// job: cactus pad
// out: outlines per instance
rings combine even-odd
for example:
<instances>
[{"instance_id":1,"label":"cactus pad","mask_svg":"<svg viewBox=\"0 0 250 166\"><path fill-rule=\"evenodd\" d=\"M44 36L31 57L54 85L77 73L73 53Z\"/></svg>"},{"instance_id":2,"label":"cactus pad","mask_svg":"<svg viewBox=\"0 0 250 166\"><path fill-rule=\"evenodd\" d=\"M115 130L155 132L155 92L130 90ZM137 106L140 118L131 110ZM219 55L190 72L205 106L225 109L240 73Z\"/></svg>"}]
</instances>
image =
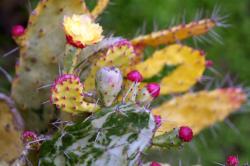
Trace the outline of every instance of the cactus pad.
<instances>
[{"instance_id":1,"label":"cactus pad","mask_svg":"<svg viewBox=\"0 0 250 166\"><path fill-rule=\"evenodd\" d=\"M148 79L160 73L165 66L177 66L169 75L164 77L160 82L161 86L161 94L165 94L181 92L188 90L192 86L200 79L205 69L205 57L201 51L195 50L190 47L178 44L174 44L162 49L155 52L152 57L148 58L147 60L136 65L135 68L140 71L144 78Z\"/></svg>"},{"instance_id":2,"label":"cactus pad","mask_svg":"<svg viewBox=\"0 0 250 166\"><path fill-rule=\"evenodd\" d=\"M226 89L220 89L212 91L203 91L196 93L189 93L179 97L173 99L154 109L153 110L153 114L162 116L164 122L158 130L157 134L161 134L174 128L179 127L185 125L190 126L193 130L195 134L198 134L201 130L214 124L219 121L223 120L231 113L239 109L241 105L245 102L246 98L246 94L240 89L236 88L230 88Z\"/></svg>"},{"instance_id":3,"label":"cactus pad","mask_svg":"<svg viewBox=\"0 0 250 166\"><path fill-rule=\"evenodd\" d=\"M151 145L151 141L156 126L155 125L154 119L150 111L145 109L145 108L134 105L119 105L112 108L106 108L98 112L89 118L82 122L67 126L51 140L44 143L41 148L40 159L40 166L49 165L53 165L57 166L62 165L89 165L93 166L106 165L133 166L139 164L141 154L145 149Z\"/></svg>"},{"instance_id":4,"label":"cactus pad","mask_svg":"<svg viewBox=\"0 0 250 166\"><path fill-rule=\"evenodd\" d=\"M164 44L170 44L190 37L195 36L203 35L216 26L216 21L212 19L205 19L198 21L194 21L190 23L186 24L179 25L175 27L173 27L169 29L156 32L143 36L140 36L136 38L131 40L132 44L136 46L156 46Z\"/></svg>"},{"instance_id":5,"label":"cactus pad","mask_svg":"<svg viewBox=\"0 0 250 166\"><path fill-rule=\"evenodd\" d=\"M84 82L86 91L87 90L93 90L95 86L95 76L97 71L103 67L118 67L124 74L126 70L127 70L129 66L133 65L135 56L137 56L135 54L132 46L128 41L124 40L120 40L113 45L106 49L102 51L97 53L97 55L95 55L95 59L92 65L92 67L90 73Z\"/></svg>"},{"instance_id":6,"label":"cactus pad","mask_svg":"<svg viewBox=\"0 0 250 166\"><path fill-rule=\"evenodd\" d=\"M95 18L103 12L107 6L109 2L109 0L98 0L97 4L93 10L91 12L92 16L95 17Z\"/></svg>"},{"instance_id":7,"label":"cactus pad","mask_svg":"<svg viewBox=\"0 0 250 166\"><path fill-rule=\"evenodd\" d=\"M10 162L14 160L20 156L23 149L23 145L21 140L21 136L23 128L23 123L21 117L17 111L14 107L14 105L10 98L9 98L2 94L0 94L0 135L1 139L0 144L1 149L0 150L0 163L3 162Z\"/></svg>"},{"instance_id":8,"label":"cactus pad","mask_svg":"<svg viewBox=\"0 0 250 166\"><path fill-rule=\"evenodd\" d=\"M69 74L66 74L58 77L51 88L51 102L54 104L63 111L72 113L87 112L91 112L97 109L96 105L94 104L88 103L84 101L83 92L83 85L80 81L80 80L77 76Z\"/></svg>"},{"instance_id":9,"label":"cactus pad","mask_svg":"<svg viewBox=\"0 0 250 166\"><path fill-rule=\"evenodd\" d=\"M58 73L58 67L59 59L63 57L63 52L66 42L64 32L62 26L62 20L64 15L76 14L80 14L89 13L83 1L77 0L64 1L60 0L42 0L31 14L26 32L22 37L22 41L20 41L20 54L19 69L17 73L17 77L12 85L12 95L18 105L25 108L31 108L36 109L40 108L42 102L46 101L49 96L49 90L36 90L41 86L49 84L53 81Z\"/></svg>"}]
</instances>

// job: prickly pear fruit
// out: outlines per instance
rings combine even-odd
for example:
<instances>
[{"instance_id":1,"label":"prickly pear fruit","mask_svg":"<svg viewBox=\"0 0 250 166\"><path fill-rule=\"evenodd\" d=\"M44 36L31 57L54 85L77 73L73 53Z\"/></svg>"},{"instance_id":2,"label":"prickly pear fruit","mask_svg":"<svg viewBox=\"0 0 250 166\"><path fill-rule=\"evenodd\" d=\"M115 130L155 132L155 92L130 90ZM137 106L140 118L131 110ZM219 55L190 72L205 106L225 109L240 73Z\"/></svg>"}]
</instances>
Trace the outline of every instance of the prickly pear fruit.
<instances>
[{"instance_id":1,"label":"prickly pear fruit","mask_svg":"<svg viewBox=\"0 0 250 166\"><path fill-rule=\"evenodd\" d=\"M83 85L80 81L79 77L76 76L72 74L65 74L63 75L58 77L53 84L51 88L51 102L54 104L63 111L72 113L87 112L91 112L97 109L97 106L94 104L88 103L84 101L83 92Z\"/></svg>"},{"instance_id":2,"label":"prickly pear fruit","mask_svg":"<svg viewBox=\"0 0 250 166\"><path fill-rule=\"evenodd\" d=\"M103 67L97 72L96 77L96 88L99 94L102 104L107 107L111 106L114 100L116 99L122 88L123 79L121 71L117 68L113 67Z\"/></svg>"},{"instance_id":3,"label":"prickly pear fruit","mask_svg":"<svg viewBox=\"0 0 250 166\"><path fill-rule=\"evenodd\" d=\"M22 132L24 126L23 121L20 115L15 108L14 105L13 101L8 97L2 94L0 94L0 135L1 139L0 144L0 163L4 162L8 163L16 159L20 156L23 149L23 145L21 140L21 136Z\"/></svg>"},{"instance_id":4,"label":"prickly pear fruit","mask_svg":"<svg viewBox=\"0 0 250 166\"><path fill-rule=\"evenodd\" d=\"M151 141L156 127L155 125L154 118L149 110L145 109L144 107L140 107L136 105L116 105L115 107L104 108L82 122L66 126L63 131L58 133L49 141L47 141L42 145L40 153L40 160L39 162L41 166L50 165L60 166L63 165L90 165L94 166L107 165L131 166L138 165L142 152L151 145Z\"/></svg>"}]
</instances>

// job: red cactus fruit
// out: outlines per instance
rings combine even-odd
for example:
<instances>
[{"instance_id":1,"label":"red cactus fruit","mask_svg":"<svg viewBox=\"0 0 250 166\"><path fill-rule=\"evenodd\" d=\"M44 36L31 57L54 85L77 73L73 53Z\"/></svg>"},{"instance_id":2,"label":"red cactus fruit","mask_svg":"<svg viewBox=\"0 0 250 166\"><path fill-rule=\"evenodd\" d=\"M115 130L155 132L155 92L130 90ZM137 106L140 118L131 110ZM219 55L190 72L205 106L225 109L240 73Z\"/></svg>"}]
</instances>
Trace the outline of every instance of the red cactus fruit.
<instances>
[{"instance_id":1,"label":"red cactus fruit","mask_svg":"<svg viewBox=\"0 0 250 166\"><path fill-rule=\"evenodd\" d=\"M141 73L136 70L134 70L130 72L127 74L127 79L133 82L142 82L143 78L141 74Z\"/></svg>"},{"instance_id":2,"label":"red cactus fruit","mask_svg":"<svg viewBox=\"0 0 250 166\"><path fill-rule=\"evenodd\" d=\"M17 37L22 36L25 32L25 28L21 25L14 25L12 28L11 33L13 37Z\"/></svg>"},{"instance_id":3,"label":"red cactus fruit","mask_svg":"<svg viewBox=\"0 0 250 166\"><path fill-rule=\"evenodd\" d=\"M206 63L206 67L209 68L213 66L214 64L212 60L207 60Z\"/></svg>"},{"instance_id":4,"label":"red cactus fruit","mask_svg":"<svg viewBox=\"0 0 250 166\"><path fill-rule=\"evenodd\" d=\"M149 93L150 93L153 98L155 98L159 96L160 92L160 85L157 83L149 83L149 85L148 83L146 87Z\"/></svg>"},{"instance_id":5,"label":"red cactus fruit","mask_svg":"<svg viewBox=\"0 0 250 166\"><path fill-rule=\"evenodd\" d=\"M239 162L238 157L234 156L228 156L227 160L226 161L226 166L239 166Z\"/></svg>"},{"instance_id":6,"label":"red cactus fruit","mask_svg":"<svg viewBox=\"0 0 250 166\"><path fill-rule=\"evenodd\" d=\"M160 166L162 165L157 162L153 161L150 165L151 166Z\"/></svg>"},{"instance_id":7,"label":"red cactus fruit","mask_svg":"<svg viewBox=\"0 0 250 166\"><path fill-rule=\"evenodd\" d=\"M186 126L182 126L181 128L180 126L179 133L179 138L184 142L190 142L191 141L193 137L193 133L192 129Z\"/></svg>"}]
</instances>

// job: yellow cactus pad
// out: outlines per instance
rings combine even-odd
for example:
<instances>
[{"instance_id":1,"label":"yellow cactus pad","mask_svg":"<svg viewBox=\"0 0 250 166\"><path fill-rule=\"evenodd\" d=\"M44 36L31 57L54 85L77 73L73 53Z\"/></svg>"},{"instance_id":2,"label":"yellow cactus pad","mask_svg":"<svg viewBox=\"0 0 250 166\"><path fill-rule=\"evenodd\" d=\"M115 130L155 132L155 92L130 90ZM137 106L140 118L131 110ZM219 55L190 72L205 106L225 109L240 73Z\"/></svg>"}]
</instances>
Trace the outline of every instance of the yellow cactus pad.
<instances>
[{"instance_id":1,"label":"yellow cactus pad","mask_svg":"<svg viewBox=\"0 0 250 166\"><path fill-rule=\"evenodd\" d=\"M123 40L118 42L113 46L112 46L106 50L100 52L96 55L94 56L98 59L95 59L95 61L91 69L90 73L84 82L85 88L87 90L93 90L95 87L95 76L97 71L101 68L106 66L107 67L111 66L116 67L118 67L124 74L128 70L129 66L132 66L134 62L135 56L136 56L132 47L131 44L124 40L123 42Z\"/></svg>"},{"instance_id":2,"label":"yellow cactus pad","mask_svg":"<svg viewBox=\"0 0 250 166\"><path fill-rule=\"evenodd\" d=\"M172 72L161 80L161 94L165 94L181 92L188 90L192 86L200 79L205 69L205 57L201 51L195 50L190 47L177 44L175 44L155 52L152 57L151 57L145 61L138 64L134 68L140 71L144 78L150 78L156 75L167 65L171 66L178 65L178 67Z\"/></svg>"},{"instance_id":3,"label":"yellow cactus pad","mask_svg":"<svg viewBox=\"0 0 250 166\"><path fill-rule=\"evenodd\" d=\"M92 112L98 109L98 106L94 104L85 102L84 100L83 93L83 86L81 83L79 78L73 75L66 74L61 76L55 81L55 82L51 89L51 100L53 104L54 104L63 111L72 113L87 112Z\"/></svg>"},{"instance_id":4,"label":"yellow cactus pad","mask_svg":"<svg viewBox=\"0 0 250 166\"><path fill-rule=\"evenodd\" d=\"M203 35L216 26L216 22L212 19L205 19L198 21L194 21L190 23L177 26L173 27L169 29L156 32L143 36L140 36L136 38L131 40L131 41L133 45L150 46L157 46L163 44L168 44L185 39L190 37L195 36Z\"/></svg>"},{"instance_id":5,"label":"yellow cactus pad","mask_svg":"<svg viewBox=\"0 0 250 166\"><path fill-rule=\"evenodd\" d=\"M157 130L157 135L163 134L164 132L172 130L174 128L179 127L185 125L191 127L195 134L198 134L201 130L214 124L219 121L223 121L229 114L239 109L241 105L245 102L246 98L246 94L242 90L238 88L229 88L225 89L219 89L212 91L203 91L196 93L190 93L173 99L154 109L153 110L153 114L162 116L163 121L161 127Z\"/></svg>"},{"instance_id":6,"label":"yellow cactus pad","mask_svg":"<svg viewBox=\"0 0 250 166\"><path fill-rule=\"evenodd\" d=\"M92 16L96 18L97 17L104 11L107 6L109 2L109 0L98 0L97 4L93 10L91 12Z\"/></svg>"},{"instance_id":7,"label":"yellow cactus pad","mask_svg":"<svg viewBox=\"0 0 250 166\"><path fill-rule=\"evenodd\" d=\"M13 106L14 102L13 104L10 99L2 94L0 94L0 135L1 139L0 143L0 163L2 162L1 161L10 162L14 160L20 156L23 149L23 145L21 139L22 129L23 125L21 117Z\"/></svg>"}]
</instances>

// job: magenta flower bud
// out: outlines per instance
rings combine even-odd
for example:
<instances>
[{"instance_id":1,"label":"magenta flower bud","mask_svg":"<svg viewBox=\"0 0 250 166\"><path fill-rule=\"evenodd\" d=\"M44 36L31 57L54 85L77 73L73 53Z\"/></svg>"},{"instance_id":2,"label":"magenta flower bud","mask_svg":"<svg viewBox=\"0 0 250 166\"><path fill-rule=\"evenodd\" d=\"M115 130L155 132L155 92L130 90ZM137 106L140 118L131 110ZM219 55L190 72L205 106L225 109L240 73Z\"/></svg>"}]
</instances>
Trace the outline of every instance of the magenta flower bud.
<instances>
[{"instance_id":1,"label":"magenta flower bud","mask_svg":"<svg viewBox=\"0 0 250 166\"><path fill-rule=\"evenodd\" d=\"M157 128L159 128L161 126L162 120L160 115L154 115L154 120L156 124Z\"/></svg>"},{"instance_id":2,"label":"magenta flower bud","mask_svg":"<svg viewBox=\"0 0 250 166\"><path fill-rule=\"evenodd\" d=\"M25 28L21 25L16 25L12 27L11 33L13 37L18 37L23 35L25 31Z\"/></svg>"},{"instance_id":3,"label":"magenta flower bud","mask_svg":"<svg viewBox=\"0 0 250 166\"><path fill-rule=\"evenodd\" d=\"M239 166L239 161L237 157L235 156L229 156L226 161L226 166Z\"/></svg>"},{"instance_id":4,"label":"magenta flower bud","mask_svg":"<svg viewBox=\"0 0 250 166\"><path fill-rule=\"evenodd\" d=\"M160 166L162 165L157 162L153 161L150 165L151 166Z\"/></svg>"},{"instance_id":5,"label":"magenta flower bud","mask_svg":"<svg viewBox=\"0 0 250 166\"><path fill-rule=\"evenodd\" d=\"M136 70L134 70L130 72L127 74L127 79L133 82L142 82L143 78L141 74L141 73Z\"/></svg>"},{"instance_id":6,"label":"magenta flower bud","mask_svg":"<svg viewBox=\"0 0 250 166\"><path fill-rule=\"evenodd\" d=\"M23 142L26 143L36 140L37 140L37 136L35 132L31 131L24 131L22 135Z\"/></svg>"},{"instance_id":7,"label":"magenta flower bud","mask_svg":"<svg viewBox=\"0 0 250 166\"><path fill-rule=\"evenodd\" d=\"M209 68L213 66L214 64L212 60L207 60L205 64L207 68Z\"/></svg>"},{"instance_id":8,"label":"magenta flower bud","mask_svg":"<svg viewBox=\"0 0 250 166\"><path fill-rule=\"evenodd\" d=\"M190 142L191 141L193 137L193 133L192 129L186 126L182 126L181 128L180 126L179 133L179 138L184 142Z\"/></svg>"},{"instance_id":9,"label":"magenta flower bud","mask_svg":"<svg viewBox=\"0 0 250 166\"><path fill-rule=\"evenodd\" d=\"M151 95L154 99L155 98L159 96L160 92L160 85L157 83L149 83L146 87L148 91Z\"/></svg>"}]
</instances>

